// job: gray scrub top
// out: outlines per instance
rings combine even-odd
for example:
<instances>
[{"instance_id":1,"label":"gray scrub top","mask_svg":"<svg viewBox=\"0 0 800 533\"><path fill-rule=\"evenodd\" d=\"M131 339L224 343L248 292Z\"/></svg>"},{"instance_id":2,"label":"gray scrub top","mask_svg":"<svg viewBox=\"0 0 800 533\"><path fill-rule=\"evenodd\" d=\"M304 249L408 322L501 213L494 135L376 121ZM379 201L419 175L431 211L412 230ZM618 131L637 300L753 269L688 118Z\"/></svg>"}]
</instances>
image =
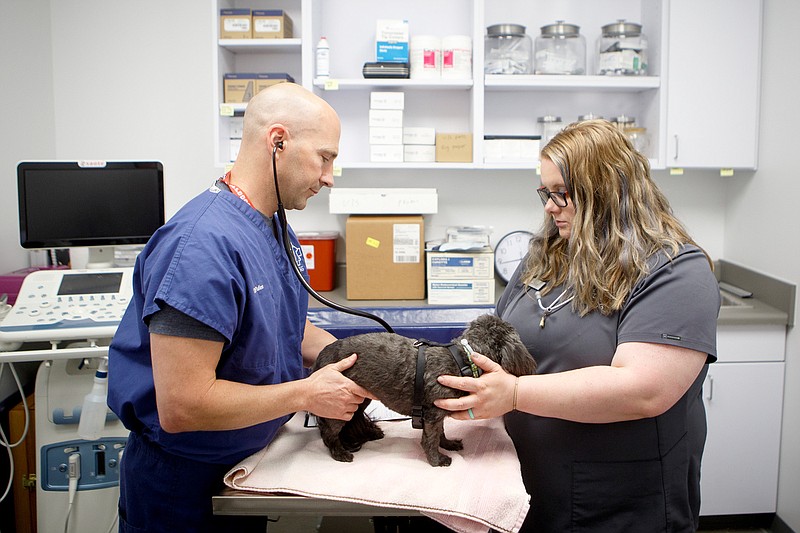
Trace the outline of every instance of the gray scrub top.
<instances>
[{"instance_id":1,"label":"gray scrub top","mask_svg":"<svg viewBox=\"0 0 800 533\"><path fill-rule=\"evenodd\" d=\"M706 366L685 395L665 413L655 418L606 424L585 424L515 412L506 415L506 427L517 449L525 485L531 495L531 508L522 531L573 531L612 532L696 531L699 512L699 473L706 432L705 412L701 395ZM581 317L568 305L547 317L544 329L539 324L542 313L532 289L519 284L519 268L498 302L497 314L515 326L538 365L537 374L554 373L589 366L611 364L617 345L626 342L646 342L679 346L707 353L707 364L716 360L716 323L720 301L717 283L704 254L696 246L685 246L671 261L662 253L653 258L651 272L636 284L624 308L607 317L596 311ZM555 300L564 287L556 287L541 299L545 308Z\"/></svg>"}]
</instances>

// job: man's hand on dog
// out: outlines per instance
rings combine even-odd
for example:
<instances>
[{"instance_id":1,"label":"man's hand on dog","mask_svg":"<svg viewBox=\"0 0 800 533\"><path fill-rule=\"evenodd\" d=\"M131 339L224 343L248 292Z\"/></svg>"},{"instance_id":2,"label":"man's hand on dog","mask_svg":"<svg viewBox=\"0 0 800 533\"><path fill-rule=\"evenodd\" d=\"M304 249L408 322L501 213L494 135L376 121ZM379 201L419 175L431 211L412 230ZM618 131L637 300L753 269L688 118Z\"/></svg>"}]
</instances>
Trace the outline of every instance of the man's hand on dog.
<instances>
[{"instance_id":1,"label":"man's hand on dog","mask_svg":"<svg viewBox=\"0 0 800 533\"><path fill-rule=\"evenodd\" d=\"M485 419L501 416L512 410L515 383L517 378L503 370L500 365L483 355L476 352L472 357L474 363L484 371L480 378L464 377L449 375L442 375L438 377L438 382L444 386L468 392L468 395L459 398L441 399L437 400L433 403L438 407L452 412L451 417L458 420Z\"/></svg>"},{"instance_id":2,"label":"man's hand on dog","mask_svg":"<svg viewBox=\"0 0 800 533\"><path fill-rule=\"evenodd\" d=\"M335 363L329 364L313 373L306 379L309 385L308 394L309 406L307 410L316 415L322 417L343 420L350 420L360 404L367 398L376 399L371 393L343 375L342 372L355 364L357 357L356 353Z\"/></svg>"}]
</instances>

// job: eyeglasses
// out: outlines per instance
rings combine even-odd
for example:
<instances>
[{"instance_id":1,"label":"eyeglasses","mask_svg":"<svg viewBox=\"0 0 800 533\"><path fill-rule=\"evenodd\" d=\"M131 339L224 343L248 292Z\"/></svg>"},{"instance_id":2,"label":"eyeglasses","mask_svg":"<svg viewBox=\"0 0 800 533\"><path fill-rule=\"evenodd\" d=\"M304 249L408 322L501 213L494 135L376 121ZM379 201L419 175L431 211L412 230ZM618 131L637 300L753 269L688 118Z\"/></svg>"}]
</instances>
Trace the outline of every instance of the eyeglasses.
<instances>
[{"instance_id":1,"label":"eyeglasses","mask_svg":"<svg viewBox=\"0 0 800 533\"><path fill-rule=\"evenodd\" d=\"M543 205L546 205L548 200L552 200L556 206L563 208L567 206L567 200L568 192L558 192L550 191L545 187L541 187L537 189L537 190Z\"/></svg>"}]
</instances>

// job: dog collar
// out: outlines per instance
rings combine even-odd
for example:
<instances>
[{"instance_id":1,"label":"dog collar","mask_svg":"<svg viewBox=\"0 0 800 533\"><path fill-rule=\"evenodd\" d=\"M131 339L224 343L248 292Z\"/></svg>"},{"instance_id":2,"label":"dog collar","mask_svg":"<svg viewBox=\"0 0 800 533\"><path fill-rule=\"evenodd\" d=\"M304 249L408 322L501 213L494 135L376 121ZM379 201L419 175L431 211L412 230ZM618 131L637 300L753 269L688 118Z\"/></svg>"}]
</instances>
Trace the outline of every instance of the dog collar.
<instances>
[{"instance_id":1,"label":"dog collar","mask_svg":"<svg viewBox=\"0 0 800 533\"><path fill-rule=\"evenodd\" d=\"M423 339L415 341L414 346L418 347L412 409L412 427L420 430L423 426L423 417L424 411L423 407L424 391L424 373L426 362L426 349L429 347L446 347L451 354L461 376L466 377L479 377L483 371L472 363L470 356L466 352L466 362L462 353L461 346L454 342L444 343L440 343Z\"/></svg>"}]
</instances>

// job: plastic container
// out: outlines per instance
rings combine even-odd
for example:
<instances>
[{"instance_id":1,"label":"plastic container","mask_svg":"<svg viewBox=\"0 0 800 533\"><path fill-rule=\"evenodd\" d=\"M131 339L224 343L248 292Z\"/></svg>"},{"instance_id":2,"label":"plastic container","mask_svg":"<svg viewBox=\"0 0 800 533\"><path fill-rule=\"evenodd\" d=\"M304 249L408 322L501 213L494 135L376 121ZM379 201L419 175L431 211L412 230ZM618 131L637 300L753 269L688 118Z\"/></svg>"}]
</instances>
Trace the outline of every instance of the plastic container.
<instances>
[{"instance_id":1,"label":"plastic container","mask_svg":"<svg viewBox=\"0 0 800 533\"><path fill-rule=\"evenodd\" d=\"M544 147L552 137L553 137L564 127L560 116L547 115L538 118L537 121L540 126L541 138L541 147Z\"/></svg>"},{"instance_id":2,"label":"plastic container","mask_svg":"<svg viewBox=\"0 0 800 533\"><path fill-rule=\"evenodd\" d=\"M340 234L334 231L325 231L321 232L298 232L297 236L301 246L307 270L309 274L311 287L318 291L332 291L335 287L335 272L336 242Z\"/></svg>"},{"instance_id":3,"label":"plastic container","mask_svg":"<svg viewBox=\"0 0 800 533\"><path fill-rule=\"evenodd\" d=\"M487 35L485 36L484 65L484 74L509 74L513 75L528 74L532 73L532 39L527 35L525 26L516 24L495 24L487 28Z\"/></svg>"},{"instance_id":4,"label":"plastic container","mask_svg":"<svg viewBox=\"0 0 800 533\"><path fill-rule=\"evenodd\" d=\"M534 58L534 74L569 75L582 75L586 73L586 44L585 39L579 32L580 26L569 24L559 20L554 24L546 25L541 27L541 34L536 38Z\"/></svg>"},{"instance_id":5,"label":"plastic container","mask_svg":"<svg viewBox=\"0 0 800 533\"><path fill-rule=\"evenodd\" d=\"M442 38L441 78L445 79L472 79L472 40L470 36L466 35L452 35Z\"/></svg>"},{"instance_id":6,"label":"plastic container","mask_svg":"<svg viewBox=\"0 0 800 533\"><path fill-rule=\"evenodd\" d=\"M88 440L96 440L100 438L104 430L108 410L107 403L108 377L108 365L107 358L102 358L93 380L93 386L89 393L85 396L79 421L78 434L81 438Z\"/></svg>"},{"instance_id":7,"label":"plastic container","mask_svg":"<svg viewBox=\"0 0 800 533\"><path fill-rule=\"evenodd\" d=\"M646 36L642 33L640 24L627 22L622 18L616 22L602 26L602 33L597 42L596 50L597 64L596 73L600 75L647 75L647 54L648 42Z\"/></svg>"},{"instance_id":8,"label":"plastic container","mask_svg":"<svg viewBox=\"0 0 800 533\"><path fill-rule=\"evenodd\" d=\"M442 42L439 37L427 35L412 36L409 43L410 79L437 79L441 77L441 72Z\"/></svg>"},{"instance_id":9,"label":"plastic container","mask_svg":"<svg viewBox=\"0 0 800 533\"><path fill-rule=\"evenodd\" d=\"M316 48L316 77L321 78L328 78L330 75L330 46L325 36L322 36L319 41Z\"/></svg>"}]
</instances>

